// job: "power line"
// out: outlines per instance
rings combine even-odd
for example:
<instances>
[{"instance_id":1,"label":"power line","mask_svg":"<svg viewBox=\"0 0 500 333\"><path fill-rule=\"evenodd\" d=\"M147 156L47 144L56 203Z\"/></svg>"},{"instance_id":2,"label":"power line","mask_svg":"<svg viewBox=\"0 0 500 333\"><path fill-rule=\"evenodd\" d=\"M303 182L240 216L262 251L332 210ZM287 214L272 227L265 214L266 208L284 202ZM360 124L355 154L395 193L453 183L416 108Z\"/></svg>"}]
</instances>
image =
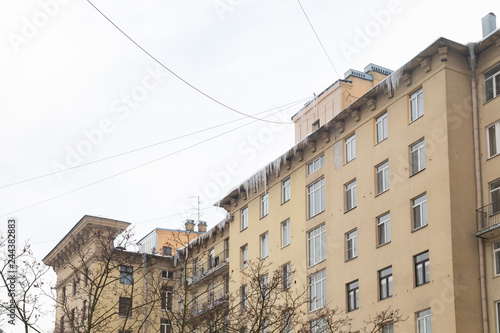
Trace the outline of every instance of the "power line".
<instances>
[{"instance_id":1,"label":"power line","mask_svg":"<svg viewBox=\"0 0 500 333\"><path fill-rule=\"evenodd\" d=\"M286 122L272 121L261 118L258 118L235 109L209 95L184 79L169 68L147 51L139 44L121 29L89 0L86 1L97 11L110 23L127 38L140 49L152 59L161 66L184 83L201 94L207 98L220 105L232 111L245 116L246 117L265 122L283 124L293 124L293 122Z\"/></svg>"},{"instance_id":2,"label":"power line","mask_svg":"<svg viewBox=\"0 0 500 333\"><path fill-rule=\"evenodd\" d=\"M339 80L340 78L340 76L337 71L325 48L314 28L308 16L299 0L297 0L297 1L303 12L308 22L323 50L330 63L338 78Z\"/></svg>"},{"instance_id":3,"label":"power line","mask_svg":"<svg viewBox=\"0 0 500 333\"><path fill-rule=\"evenodd\" d=\"M184 138L207 131L246 119L246 117L243 117L216 125L179 136L158 142L127 151L85 163L75 166L29 178L23 180L0 186L0 190L1 189L28 182L66 172L101 162L129 154L146 149L163 144ZM296 101L292 102L276 107L259 112L254 115L256 115L268 112L274 110L284 108L283 110L287 108L291 107L305 100L309 99L309 97Z\"/></svg>"},{"instance_id":4,"label":"power line","mask_svg":"<svg viewBox=\"0 0 500 333\"><path fill-rule=\"evenodd\" d=\"M188 146L168 154L164 155L160 157L138 165L120 172L88 184L71 190L49 198L35 203L30 205L2 215L0 217L4 217L39 205L53 200L89 187L132 171L148 165L179 153L194 147L213 140L219 137L249 125L258 121L259 120L254 120L245 124L232 129L222 133L216 135L197 143ZM277 113L281 111L280 110L265 117L268 117Z\"/></svg>"}]
</instances>

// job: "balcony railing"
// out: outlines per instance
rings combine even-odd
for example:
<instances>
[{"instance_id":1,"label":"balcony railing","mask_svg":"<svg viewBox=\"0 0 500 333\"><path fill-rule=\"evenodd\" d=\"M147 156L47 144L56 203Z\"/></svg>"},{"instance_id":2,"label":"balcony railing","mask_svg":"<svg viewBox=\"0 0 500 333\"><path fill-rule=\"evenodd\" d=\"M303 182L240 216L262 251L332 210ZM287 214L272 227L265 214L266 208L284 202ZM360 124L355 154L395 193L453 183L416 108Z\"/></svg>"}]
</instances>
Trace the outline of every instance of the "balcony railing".
<instances>
[{"instance_id":1,"label":"balcony railing","mask_svg":"<svg viewBox=\"0 0 500 333\"><path fill-rule=\"evenodd\" d=\"M480 231L494 227L500 224L500 201L497 201L476 210L476 211L481 222L481 228L477 231Z\"/></svg>"},{"instance_id":2,"label":"balcony railing","mask_svg":"<svg viewBox=\"0 0 500 333\"><path fill-rule=\"evenodd\" d=\"M197 298L197 301L193 305L193 315L200 315L213 309L229 301L229 297L227 293L226 294L226 289L227 288L223 287L218 290L213 291L209 291L202 297Z\"/></svg>"},{"instance_id":3,"label":"balcony railing","mask_svg":"<svg viewBox=\"0 0 500 333\"><path fill-rule=\"evenodd\" d=\"M190 284L193 284L201 280L219 270L223 267L226 266L229 260L229 253L228 249L227 249L212 257L210 257L207 261L203 263L199 263L193 270L192 280L191 280Z\"/></svg>"}]
</instances>

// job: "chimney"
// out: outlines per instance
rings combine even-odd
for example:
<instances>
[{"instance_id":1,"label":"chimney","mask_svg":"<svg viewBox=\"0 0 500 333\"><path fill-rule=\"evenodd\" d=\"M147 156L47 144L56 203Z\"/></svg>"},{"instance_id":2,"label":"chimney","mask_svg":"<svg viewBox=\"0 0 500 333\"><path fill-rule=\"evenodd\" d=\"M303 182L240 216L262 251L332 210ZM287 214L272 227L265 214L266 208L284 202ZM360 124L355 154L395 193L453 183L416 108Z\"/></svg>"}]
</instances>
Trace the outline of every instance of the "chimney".
<instances>
[{"instance_id":1,"label":"chimney","mask_svg":"<svg viewBox=\"0 0 500 333\"><path fill-rule=\"evenodd\" d=\"M199 232L203 232L204 234L207 230L207 222L203 221L199 221L198 223L197 230Z\"/></svg>"},{"instance_id":2,"label":"chimney","mask_svg":"<svg viewBox=\"0 0 500 333\"><path fill-rule=\"evenodd\" d=\"M185 226L186 231L194 231L194 220L186 219Z\"/></svg>"},{"instance_id":3,"label":"chimney","mask_svg":"<svg viewBox=\"0 0 500 333\"><path fill-rule=\"evenodd\" d=\"M496 17L494 13L490 13L488 14L482 18L482 26L483 38L487 36L496 30Z\"/></svg>"}]
</instances>

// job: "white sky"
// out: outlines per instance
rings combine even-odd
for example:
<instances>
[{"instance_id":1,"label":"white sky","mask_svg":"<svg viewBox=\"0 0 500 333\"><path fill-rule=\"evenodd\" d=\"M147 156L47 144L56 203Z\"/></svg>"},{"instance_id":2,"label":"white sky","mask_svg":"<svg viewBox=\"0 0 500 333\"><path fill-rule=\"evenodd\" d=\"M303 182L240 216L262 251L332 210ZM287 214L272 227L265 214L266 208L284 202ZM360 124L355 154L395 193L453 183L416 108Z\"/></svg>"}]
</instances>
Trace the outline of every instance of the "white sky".
<instances>
[{"instance_id":1,"label":"white sky","mask_svg":"<svg viewBox=\"0 0 500 333\"><path fill-rule=\"evenodd\" d=\"M79 165L170 139L243 117L213 102L163 70L100 15L86 0L10 1L0 3L0 187L56 171L53 165ZM44 257L84 214L95 215L136 223L137 240L156 227L181 228L184 217L196 217L185 213L185 208L195 202L192 196L202 194L202 208L209 207L235 186L293 145L293 124L275 125L258 121L239 129L234 128L254 121L248 118L218 128L64 173L0 188L0 232L6 232L7 217L14 216L19 220L19 240L30 240L40 260ZM335 81L337 77L296 1L256 0L109 1L95 0L94 4L150 53L183 78L209 95L238 110L250 114L298 101L293 107L269 119L286 122L314 92L318 94ZM367 1L349 1L301 0L302 4L340 75L352 68L362 71L367 64L373 63L395 70L441 36L463 43L481 39L481 18L489 12L500 12L499 1ZM230 133L107 180L102 180L233 129ZM211 227L224 216L216 208L204 209L202 217ZM226 178L226 168L235 166L236 172ZM371 35L362 40L360 30ZM94 133L93 143L84 135ZM341 50L351 46L351 55ZM214 180L214 174L219 174L219 185Z\"/></svg>"}]
</instances>

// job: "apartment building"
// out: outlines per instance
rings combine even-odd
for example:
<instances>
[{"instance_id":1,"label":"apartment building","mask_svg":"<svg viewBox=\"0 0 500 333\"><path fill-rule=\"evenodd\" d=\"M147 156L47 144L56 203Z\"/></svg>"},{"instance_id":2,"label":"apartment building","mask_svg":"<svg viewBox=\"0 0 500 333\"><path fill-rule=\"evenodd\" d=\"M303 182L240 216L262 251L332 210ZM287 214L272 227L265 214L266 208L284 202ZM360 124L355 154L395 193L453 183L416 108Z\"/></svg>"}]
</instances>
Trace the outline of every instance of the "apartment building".
<instances>
[{"instance_id":1,"label":"apartment building","mask_svg":"<svg viewBox=\"0 0 500 333\"><path fill-rule=\"evenodd\" d=\"M500 141L500 31L488 32L480 42L463 45L441 37L382 81L317 128L305 121L307 131L298 135L303 140L223 198L220 203L232 217L229 230L231 245L229 249L231 278L230 293L237 292L241 287L240 281L248 260L268 261L270 270L289 265L295 270L292 279L308 287L307 321L316 322L320 310L327 306L340 306L353 320L353 330L361 329L364 320L389 307L400 310L408 319L395 325L388 321L381 332L499 332L500 302L500 213L500 161L498 157ZM332 94L321 102L325 105L335 104Z\"/></svg>"},{"instance_id":2,"label":"apartment building","mask_svg":"<svg viewBox=\"0 0 500 333\"><path fill-rule=\"evenodd\" d=\"M135 331L171 333L172 325L167 314L172 308L171 292L175 284L175 269L173 256L166 256L127 251L125 247L128 243L126 231L130 223L116 220L85 215L42 261L52 267L57 275L56 294L56 333L87 331L90 327L92 332L130 332ZM116 238L121 234L121 240Z\"/></svg>"}]
</instances>

